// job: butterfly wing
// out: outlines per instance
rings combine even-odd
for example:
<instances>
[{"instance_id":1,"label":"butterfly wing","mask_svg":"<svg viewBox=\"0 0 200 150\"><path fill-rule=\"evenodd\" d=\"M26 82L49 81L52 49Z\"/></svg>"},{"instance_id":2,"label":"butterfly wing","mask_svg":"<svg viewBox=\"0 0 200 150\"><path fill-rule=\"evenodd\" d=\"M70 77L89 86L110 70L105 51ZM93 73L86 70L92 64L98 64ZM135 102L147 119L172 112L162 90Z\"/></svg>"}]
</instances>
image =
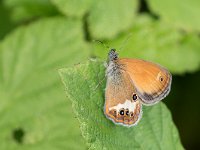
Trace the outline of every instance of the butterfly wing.
<instances>
[{"instance_id":1,"label":"butterfly wing","mask_svg":"<svg viewBox=\"0 0 200 150\"><path fill-rule=\"evenodd\" d=\"M125 70L129 75L135 87L136 91L136 92L139 96L144 104L148 105L152 105L166 97L170 91L172 78L171 74L164 68L156 64L142 60L136 59L131 59L125 58L123 59L119 59L119 63L123 65Z\"/></svg>"},{"instance_id":2,"label":"butterfly wing","mask_svg":"<svg viewBox=\"0 0 200 150\"><path fill-rule=\"evenodd\" d=\"M107 117L115 123L124 125L125 126L132 126L136 124L140 119L142 114L142 105L140 101L136 99L134 101L132 97L135 92L135 91L134 87L129 76L125 71L121 70L120 71L118 67L117 71L112 72L111 74L107 76L107 80L105 96L106 100L105 101L105 105L104 112Z\"/></svg>"}]
</instances>

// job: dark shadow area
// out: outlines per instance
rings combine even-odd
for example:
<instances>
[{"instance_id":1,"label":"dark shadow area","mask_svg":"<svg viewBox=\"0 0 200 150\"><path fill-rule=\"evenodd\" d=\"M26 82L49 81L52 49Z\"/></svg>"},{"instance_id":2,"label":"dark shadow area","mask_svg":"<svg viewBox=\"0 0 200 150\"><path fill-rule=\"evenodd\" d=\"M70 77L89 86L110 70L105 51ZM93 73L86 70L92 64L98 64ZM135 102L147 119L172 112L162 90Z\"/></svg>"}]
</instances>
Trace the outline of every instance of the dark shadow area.
<instances>
[{"instance_id":1,"label":"dark shadow area","mask_svg":"<svg viewBox=\"0 0 200 150\"><path fill-rule=\"evenodd\" d=\"M199 109L200 103L200 96L199 98L200 90L200 71L199 71L193 74L188 74L181 76L173 76L173 77L172 87L170 95L163 101L167 104L168 107L171 111L173 119L179 131L179 132L183 146L184 145L185 149L189 150L200 149L199 143L200 135L200 129L199 131L200 123L200 107Z\"/></svg>"},{"instance_id":2,"label":"dark shadow area","mask_svg":"<svg viewBox=\"0 0 200 150\"><path fill-rule=\"evenodd\" d=\"M151 15L154 19L159 19L159 16L152 11L149 6L147 0L139 0L139 7L138 12L141 13L147 13Z\"/></svg>"},{"instance_id":3,"label":"dark shadow area","mask_svg":"<svg viewBox=\"0 0 200 150\"><path fill-rule=\"evenodd\" d=\"M15 25L11 20L10 14L11 10L7 8L3 5L3 1L1 0L0 1L0 40L1 40L16 27L16 23Z\"/></svg>"},{"instance_id":4,"label":"dark shadow area","mask_svg":"<svg viewBox=\"0 0 200 150\"><path fill-rule=\"evenodd\" d=\"M14 130L13 129L12 134L13 138L17 143L22 144L23 144L23 140L25 133L23 129L22 128L18 128Z\"/></svg>"},{"instance_id":5,"label":"dark shadow area","mask_svg":"<svg viewBox=\"0 0 200 150\"><path fill-rule=\"evenodd\" d=\"M85 40L89 42L91 41L91 36L89 31L89 27L88 20L89 13L86 13L83 18L83 31Z\"/></svg>"}]
</instances>

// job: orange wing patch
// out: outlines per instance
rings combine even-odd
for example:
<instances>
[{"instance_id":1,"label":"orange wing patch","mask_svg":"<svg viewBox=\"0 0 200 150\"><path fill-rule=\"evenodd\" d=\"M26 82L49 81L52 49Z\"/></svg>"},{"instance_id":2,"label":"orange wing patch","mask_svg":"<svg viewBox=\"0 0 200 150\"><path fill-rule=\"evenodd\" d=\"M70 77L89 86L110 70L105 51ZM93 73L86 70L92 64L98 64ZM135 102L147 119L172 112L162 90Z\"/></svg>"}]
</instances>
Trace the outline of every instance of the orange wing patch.
<instances>
[{"instance_id":1,"label":"orange wing patch","mask_svg":"<svg viewBox=\"0 0 200 150\"><path fill-rule=\"evenodd\" d=\"M159 101L165 97L169 92L170 91L171 83L172 78L170 73L164 68L156 64L142 60L134 59L130 59L124 58L126 59L119 59L119 63L123 65L124 65L125 70L129 75L136 89L136 92L139 96L144 104L150 105L155 103Z\"/></svg>"}]
</instances>

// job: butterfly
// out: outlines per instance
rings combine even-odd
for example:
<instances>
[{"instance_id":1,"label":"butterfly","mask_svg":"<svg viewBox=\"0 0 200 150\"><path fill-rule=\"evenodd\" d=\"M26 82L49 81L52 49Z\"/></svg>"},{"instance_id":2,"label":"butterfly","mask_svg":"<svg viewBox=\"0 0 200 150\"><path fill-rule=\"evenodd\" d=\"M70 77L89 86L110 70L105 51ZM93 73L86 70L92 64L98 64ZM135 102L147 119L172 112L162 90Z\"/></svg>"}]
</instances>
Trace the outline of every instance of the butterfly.
<instances>
[{"instance_id":1,"label":"butterfly","mask_svg":"<svg viewBox=\"0 0 200 150\"><path fill-rule=\"evenodd\" d=\"M157 103L164 98L169 94L171 88L172 76L168 70L161 66L157 64L143 60L137 59L123 58L119 58L117 53L115 49L111 49L108 54L108 59L106 71L107 83L106 81L105 99L104 112L107 118L111 120L116 124L118 124L129 127L136 125L142 117L142 105L153 105Z\"/></svg>"}]
</instances>

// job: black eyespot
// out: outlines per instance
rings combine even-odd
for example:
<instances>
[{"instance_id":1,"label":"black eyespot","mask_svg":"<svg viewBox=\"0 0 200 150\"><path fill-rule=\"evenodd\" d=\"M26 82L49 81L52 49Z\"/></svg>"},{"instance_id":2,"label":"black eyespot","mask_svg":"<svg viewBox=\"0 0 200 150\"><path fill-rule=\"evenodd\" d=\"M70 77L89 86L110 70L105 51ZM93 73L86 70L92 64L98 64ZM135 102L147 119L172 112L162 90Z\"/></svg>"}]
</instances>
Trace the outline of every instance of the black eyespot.
<instances>
[{"instance_id":1,"label":"black eyespot","mask_svg":"<svg viewBox=\"0 0 200 150\"><path fill-rule=\"evenodd\" d=\"M133 117L133 112L132 113L131 111L130 116Z\"/></svg>"},{"instance_id":2,"label":"black eyespot","mask_svg":"<svg viewBox=\"0 0 200 150\"><path fill-rule=\"evenodd\" d=\"M124 115L124 110L122 110L124 109L120 110L120 113L119 111L120 115Z\"/></svg>"},{"instance_id":3,"label":"black eyespot","mask_svg":"<svg viewBox=\"0 0 200 150\"><path fill-rule=\"evenodd\" d=\"M129 114L129 110L126 110L126 114L128 117Z\"/></svg>"},{"instance_id":4,"label":"black eyespot","mask_svg":"<svg viewBox=\"0 0 200 150\"><path fill-rule=\"evenodd\" d=\"M137 95L135 94L133 94L133 97L132 97L134 101L137 100Z\"/></svg>"},{"instance_id":5,"label":"black eyespot","mask_svg":"<svg viewBox=\"0 0 200 150\"><path fill-rule=\"evenodd\" d=\"M163 81L164 80L162 76L160 77L160 81Z\"/></svg>"}]
</instances>

